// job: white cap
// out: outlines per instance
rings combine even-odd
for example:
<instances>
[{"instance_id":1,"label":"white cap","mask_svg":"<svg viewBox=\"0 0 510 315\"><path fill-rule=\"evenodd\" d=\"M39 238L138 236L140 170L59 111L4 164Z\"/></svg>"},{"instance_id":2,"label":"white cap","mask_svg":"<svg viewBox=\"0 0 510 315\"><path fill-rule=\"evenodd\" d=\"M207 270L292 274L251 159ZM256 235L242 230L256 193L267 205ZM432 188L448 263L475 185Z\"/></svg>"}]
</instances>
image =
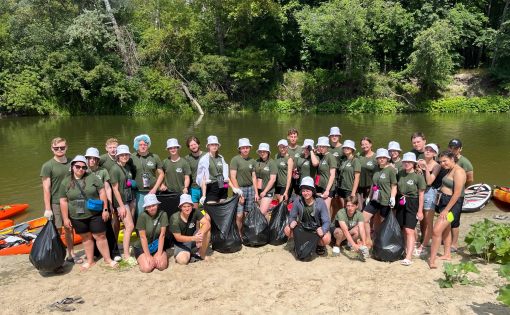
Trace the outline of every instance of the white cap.
<instances>
[{"instance_id":1,"label":"white cap","mask_svg":"<svg viewBox=\"0 0 510 315\"><path fill-rule=\"evenodd\" d=\"M91 147L86 150L85 157L89 157L100 158L99 154L99 150L97 148Z\"/></svg>"},{"instance_id":2,"label":"white cap","mask_svg":"<svg viewBox=\"0 0 510 315\"><path fill-rule=\"evenodd\" d=\"M209 135L211 136L208 136L207 141L207 146L213 144L221 145L220 144L217 137L213 135Z\"/></svg>"},{"instance_id":3,"label":"white cap","mask_svg":"<svg viewBox=\"0 0 510 315\"><path fill-rule=\"evenodd\" d=\"M425 148L429 147L435 151L437 153L439 153L439 149L437 145L433 143L429 143L431 144L427 144L426 143Z\"/></svg>"},{"instance_id":4,"label":"white cap","mask_svg":"<svg viewBox=\"0 0 510 315\"><path fill-rule=\"evenodd\" d=\"M167 140L166 144L166 148L168 149L174 147L181 148L181 146L179 144L177 139L175 138L171 138Z\"/></svg>"},{"instance_id":5,"label":"white cap","mask_svg":"<svg viewBox=\"0 0 510 315\"><path fill-rule=\"evenodd\" d=\"M311 188L311 189L315 190L314 179L313 181L312 177L306 176L307 177L303 177L300 184L300 187L306 186Z\"/></svg>"},{"instance_id":6,"label":"white cap","mask_svg":"<svg viewBox=\"0 0 510 315\"><path fill-rule=\"evenodd\" d=\"M144 201L143 208L145 208L154 205L162 203L160 202L159 202L155 194L148 194L144 196Z\"/></svg>"},{"instance_id":7,"label":"white cap","mask_svg":"<svg viewBox=\"0 0 510 315\"><path fill-rule=\"evenodd\" d=\"M411 152L408 152L404 154L402 158L402 162L412 162L416 163L416 156L415 154Z\"/></svg>"},{"instance_id":8,"label":"white cap","mask_svg":"<svg viewBox=\"0 0 510 315\"><path fill-rule=\"evenodd\" d=\"M131 155L130 150L129 152L129 147L126 145L122 145L124 144L117 146L116 156L123 154L127 154Z\"/></svg>"},{"instance_id":9,"label":"white cap","mask_svg":"<svg viewBox=\"0 0 510 315\"><path fill-rule=\"evenodd\" d=\"M314 147L314 140L310 139L305 139L302 147L305 148L307 148L309 146Z\"/></svg>"},{"instance_id":10,"label":"white cap","mask_svg":"<svg viewBox=\"0 0 510 315\"><path fill-rule=\"evenodd\" d=\"M277 146L284 145L282 146L288 147L288 141L285 139L281 139L280 141L279 139Z\"/></svg>"},{"instance_id":11,"label":"white cap","mask_svg":"<svg viewBox=\"0 0 510 315\"><path fill-rule=\"evenodd\" d=\"M356 150L355 146L355 142L351 140L345 140L343 143L342 148L350 148L354 150Z\"/></svg>"},{"instance_id":12,"label":"white cap","mask_svg":"<svg viewBox=\"0 0 510 315\"><path fill-rule=\"evenodd\" d=\"M192 205L193 207L193 202L191 196L192 195L186 194L182 194L180 197L179 207L180 207L184 204L188 203Z\"/></svg>"},{"instance_id":13,"label":"white cap","mask_svg":"<svg viewBox=\"0 0 510 315\"><path fill-rule=\"evenodd\" d=\"M318 139L317 146L325 146L329 147L330 145L328 137L319 137Z\"/></svg>"},{"instance_id":14,"label":"white cap","mask_svg":"<svg viewBox=\"0 0 510 315\"><path fill-rule=\"evenodd\" d=\"M240 138L238 141L238 149L242 147L244 147L249 146L247 147L252 147L252 146L248 138Z\"/></svg>"},{"instance_id":15,"label":"white cap","mask_svg":"<svg viewBox=\"0 0 510 315\"><path fill-rule=\"evenodd\" d=\"M338 127L331 127L330 129L329 136L341 135L340 128Z\"/></svg>"},{"instance_id":16,"label":"white cap","mask_svg":"<svg viewBox=\"0 0 510 315\"><path fill-rule=\"evenodd\" d=\"M82 162L86 165L87 165L87 161L85 157L81 155L76 155L72 161L71 160L71 164L73 164L77 162Z\"/></svg>"},{"instance_id":17,"label":"white cap","mask_svg":"<svg viewBox=\"0 0 510 315\"><path fill-rule=\"evenodd\" d=\"M383 148L380 148L376 150L376 158L384 157L389 159L392 157L390 157L387 149Z\"/></svg>"},{"instance_id":18,"label":"white cap","mask_svg":"<svg viewBox=\"0 0 510 315\"><path fill-rule=\"evenodd\" d=\"M394 141L390 141L388 144L388 151L392 150L402 152L401 147L400 149L400 144L398 142Z\"/></svg>"},{"instance_id":19,"label":"white cap","mask_svg":"<svg viewBox=\"0 0 510 315\"><path fill-rule=\"evenodd\" d=\"M270 152L270 148L269 144L265 143L260 143L258 148L257 153L259 153L259 151L265 151Z\"/></svg>"}]
</instances>

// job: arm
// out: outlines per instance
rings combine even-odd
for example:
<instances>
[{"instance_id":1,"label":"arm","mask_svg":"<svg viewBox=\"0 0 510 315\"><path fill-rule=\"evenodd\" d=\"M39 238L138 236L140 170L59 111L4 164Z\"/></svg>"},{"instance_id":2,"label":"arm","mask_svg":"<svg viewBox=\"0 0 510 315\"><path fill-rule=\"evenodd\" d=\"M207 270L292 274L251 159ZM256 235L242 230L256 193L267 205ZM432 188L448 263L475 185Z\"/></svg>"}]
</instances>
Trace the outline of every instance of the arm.
<instances>
[{"instance_id":1,"label":"arm","mask_svg":"<svg viewBox=\"0 0 510 315\"><path fill-rule=\"evenodd\" d=\"M357 224L359 230L360 236L362 242L363 243L361 244L366 246L366 240L365 227L364 222L358 222L358 226Z\"/></svg>"},{"instance_id":2,"label":"arm","mask_svg":"<svg viewBox=\"0 0 510 315\"><path fill-rule=\"evenodd\" d=\"M288 192L291 186L292 177L292 173L294 168L294 162L292 158L289 158L288 160L287 175L286 188L285 186L284 199L287 200L288 200Z\"/></svg>"},{"instance_id":3,"label":"arm","mask_svg":"<svg viewBox=\"0 0 510 315\"><path fill-rule=\"evenodd\" d=\"M326 188L324 194L323 192L323 197L327 198L329 197L329 193L335 181L336 169L337 168L330 168L329 172L330 174Z\"/></svg>"},{"instance_id":4,"label":"arm","mask_svg":"<svg viewBox=\"0 0 510 315\"><path fill-rule=\"evenodd\" d=\"M338 221L341 229L343 233L346 238L348 243L356 250L358 250L359 247L354 240L353 240L346 223L343 221Z\"/></svg>"},{"instance_id":5,"label":"arm","mask_svg":"<svg viewBox=\"0 0 510 315\"><path fill-rule=\"evenodd\" d=\"M101 188L99 191L99 196L103 203L103 211L101 212L102 216L104 222L108 221L110 214L107 210L105 213L104 209L108 209L108 201L105 188Z\"/></svg>"},{"instance_id":6,"label":"arm","mask_svg":"<svg viewBox=\"0 0 510 315\"><path fill-rule=\"evenodd\" d=\"M267 193L274 185L274 184L276 181L276 174L272 174L271 173L270 178L266 186L262 192L260 193L261 197L264 197Z\"/></svg>"},{"instance_id":7,"label":"arm","mask_svg":"<svg viewBox=\"0 0 510 315\"><path fill-rule=\"evenodd\" d=\"M186 194L188 193L188 188L190 184L190 175L184 175L184 184L183 193Z\"/></svg>"},{"instance_id":8,"label":"arm","mask_svg":"<svg viewBox=\"0 0 510 315\"><path fill-rule=\"evenodd\" d=\"M419 196L418 198L419 202L417 216L417 217L420 222L423 218L423 214L424 198L424 190L419 190Z\"/></svg>"},{"instance_id":9,"label":"arm","mask_svg":"<svg viewBox=\"0 0 510 315\"><path fill-rule=\"evenodd\" d=\"M295 227L297 224L297 219L299 212L297 203L300 201L296 201L298 202L294 203L288 218L288 224L291 229L295 228Z\"/></svg>"},{"instance_id":10,"label":"arm","mask_svg":"<svg viewBox=\"0 0 510 315\"><path fill-rule=\"evenodd\" d=\"M119 215L122 218L124 218L126 214L126 213L123 200L119 190L119 182L112 184L112 190L114 197L115 197L120 208Z\"/></svg>"},{"instance_id":11,"label":"arm","mask_svg":"<svg viewBox=\"0 0 510 315\"><path fill-rule=\"evenodd\" d=\"M316 167L318 166L320 162L315 153L314 150L310 150L310 153L312 166Z\"/></svg>"},{"instance_id":12,"label":"arm","mask_svg":"<svg viewBox=\"0 0 510 315\"><path fill-rule=\"evenodd\" d=\"M210 218L208 214L205 214L203 218L200 221L200 229L199 231L203 234L209 232L211 228Z\"/></svg>"},{"instance_id":13,"label":"arm","mask_svg":"<svg viewBox=\"0 0 510 315\"><path fill-rule=\"evenodd\" d=\"M353 186L351 194L351 196L355 196L356 195L360 180L360 172L355 172L354 175L354 179Z\"/></svg>"},{"instance_id":14,"label":"arm","mask_svg":"<svg viewBox=\"0 0 510 315\"><path fill-rule=\"evenodd\" d=\"M112 200L113 195L112 188L109 182L107 181L104 182L104 187L108 204L109 205L112 210L113 208L113 198Z\"/></svg>"},{"instance_id":15,"label":"arm","mask_svg":"<svg viewBox=\"0 0 510 315\"><path fill-rule=\"evenodd\" d=\"M320 206L320 213L322 224L321 228L322 230L322 236L328 232L330 227L331 221L328 208L327 208L325 203L323 200Z\"/></svg>"},{"instance_id":16,"label":"arm","mask_svg":"<svg viewBox=\"0 0 510 315\"><path fill-rule=\"evenodd\" d=\"M160 230L160 233L158 241L158 246L157 255L161 255L163 252L164 245L166 232L167 227L166 226L162 226Z\"/></svg>"},{"instance_id":17,"label":"arm","mask_svg":"<svg viewBox=\"0 0 510 315\"><path fill-rule=\"evenodd\" d=\"M138 231L143 252L147 257L151 256L148 245L148 242L145 230L138 230ZM159 251L159 248L158 249Z\"/></svg>"},{"instance_id":18,"label":"arm","mask_svg":"<svg viewBox=\"0 0 510 315\"><path fill-rule=\"evenodd\" d=\"M164 180L164 173L162 169L157 169L157 178L155 183L153 187L149 192L151 194L155 194L160 187Z\"/></svg>"},{"instance_id":19,"label":"arm","mask_svg":"<svg viewBox=\"0 0 510 315\"><path fill-rule=\"evenodd\" d=\"M60 205L62 217L63 219L64 227L69 228L73 227L72 226L72 225L69 218L68 203L68 201L66 197L62 197L64 198L60 198Z\"/></svg>"},{"instance_id":20,"label":"arm","mask_svg":"<svg viewBox=\"0 0 510 315\"><path fill-rule=\"evenodd\" d=\"M187 242L194 242L192 241L198 242L202 240L200 239L199 239L198 235L188 236L183 235L180 233L173 233L173 235L176 241L184 243Z\"/></svg>"},{"instance_id":21,"label":"arm","mask_svg":"<svg viewBox=\"0 0 510 315\"><path fill-rule=\"evenodd\" d=\"M230 172L230 186L233 188L239 188L239 184L238 184L236 176L237 176L237 170L235 169L231 169Z\"/></svg>"},{"instance_id":22,"label":"arm","mask_svg":"<svg viewBox=\"0 0 510 315\"><path fill-rule=\"evenodd\" d=\"M434 182L441 168L440 165L436 164L433 168L432 171L424 170L425 174L426 183L429 187Z\"/></svg>"},{"instance_id":23,"label":"arm","mask_svg":"<svg viewBox=\"0 0 510 315\"><path fill-rule=\"evenodd\" d=\"M44 177L42 178L43 194L44 204L45 210L51 210L51 181L50 177Z\"/></svg>"},{"instance_id":24,"label":"arm","mask_svg":"<svg viewBox=\"0 0 510 315\"><path fill-rule=\"evenodd\" d=\"M255 171L253 171L252 174L252 180L254 192L254 197L255 201L257 201L259 200L259 196L257 186L257 180Z\"/></svg>"},{"instance_id":25,"label":"arm","mask_svg":"<svg viewBox=\"0 0 510 315\"><path fill-rule=\"evenodd\" d=\"M474 180L474 173L473 171L470 171L466 172L466 183L465 185L466 187L472 185L472 184Z\"/></svg>"}]
</instances>

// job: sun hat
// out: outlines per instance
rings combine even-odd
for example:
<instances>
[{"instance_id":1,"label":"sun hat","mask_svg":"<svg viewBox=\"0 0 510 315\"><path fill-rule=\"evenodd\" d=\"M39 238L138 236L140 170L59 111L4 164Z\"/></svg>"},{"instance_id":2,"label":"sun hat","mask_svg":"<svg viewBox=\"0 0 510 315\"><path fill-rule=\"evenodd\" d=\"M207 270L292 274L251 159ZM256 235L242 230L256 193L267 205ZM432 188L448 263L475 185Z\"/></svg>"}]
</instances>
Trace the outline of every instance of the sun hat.
<instances>
[{"instance_id":1,"label":"sun hat","mask_svg":"<svg viewBox=\"0 0 510 315\"><path fill-rule=\"evenodd\" d=\"M315 193L315 191L314 180L311 178L313 177L305 176L307 177L303 177L301 181L300 186L301 190L303 188L311 190Z\"/></svg>"},{"instance_id":2,"label":"sun hat","mask_svg":"<svg viewBox=\"0 0 510 315\"><path fill-rule=\"evenodd\" d=\"M451 140L450 141L448 145L448 147L458 148L462 148L462 143L460 139L455 138Z\"/></svg>"},{"instance_id":3,"label":"sun hat","mask_svg":"<svg viewBox=\"0 0 510 315\"><path fill-rule=\"evenodd\" d=\"M333 136L338 135L338 136L342 135L340 131L340 128L338 127L331 127L330 129L329 136Z\"/></svg>"},{"instance_id":4,"label":"sun hat","mask_svg":"<svg viewBox=\"0 0 510 315\"><path fill-rule=\"evenodd\" d=\"M437 153L439 153L439 149L437 145L433 143L429 143L431 144L427 144L426 143L425 148L429 147Z\"/></svg>"},{"instance_id":5,"label":"sun hat","mask_svg":"<svg viewBox=\"0 0 510 315\"><path fill-rule=\"evenodd\" d=\"M120 145L117 148L116 156L123 154L127 154L131 155L130 150L129 152L129 147L126 145L122 145L124 144Z\"/></svg>"},{"instance_id":6,"label":"sun hat","mask_svg":"<svg viewBox=\"0 0 510 315\"><path fill-rule=\"evenodd\" d=\"M238 141L238 149L242 147L244 147L249 146L247 147L252 147L252 146L248 138L240 138Z\"/></svg>"},{"instance_id":7,"label":"sun hat","mask_svg":"<svg viewBox=\"0 0 510 315\"><path fill-rule=\"evenodd\" d=\"M171 138L167 140L166 144L166 148L168 149L174 147L181 148L181 146L179 144L177 139L175 138Z\"/></svg>"},{"instance_id":8,"label":"sun hat","mask_svg":"<svg viewBox=\"0 0 510 315\"><path fill-rule=\"evenodd\" d=\"M182 194L180 197L179 207L180 207L184 204L188 203L192 205L193 205L193 201L192 200L191 195L187 194Z\"/></svg>"},{"instance_id":9,"label":"sun hat","mask_svg":"<svg viewBox=\"0 0 510 315\"><path fill-rule=\"evenodd\" d=\"M408 152L404 154L402 158L402 162L412 162L416 163L416 155L412 152Z\"/></svg>"},{"instance_id":10,"label":"sun hat","mask_svg":"<svg viewBox=\"0 0 510 315\"><path fill-rule=\"evenodd\" d=\"M77 162L82 162L86 165L87 165L87 161L85 157L81 155L76 155L72 161L71 160L71 165L75 165L73 164Z\"/></svg>"},{"instance_id":11,"label":"sun hat","mask_svg":"<svg viewBox=\"0 0 510 315\"><path fill-rule=\"evenodd\" d=\"M144 196L144 201L143 208L145 208L154 205L162 203L157 199L157 198L155 194L148 194Z\"/></svg>"},{"instance_id":12,"label":"sun hat","mask_svg":"<svg viewBox=\"0 0 510 315\"><path fill-rule=\"evenodd\" d=\"M266 151L270 153L270 148L269 144L265 143L260 143L258 149L257 148L257 153L259 153L259 151Z\"/></svg>"},{"instance_id":13,"label":"sun hat","mask_svg":"<svg viewBox=\"0 0 510 315\"><path fill-rule=\"evenodd\" d=\"M325 146L329 147L330 145L328 137L319 137L318 139L317 146Z\"/></svg>"},{"instance_id":14,"label":"sun hat","mask_svg":"<svg viewBox=\"0 0 510 315\"><path fill-rule=\"evenodd\" d=\"M209 137L208 135L207 142L207 146L209 145L216 144L220 146L221 145L218 140L217 136L211 135Z\"/></svg>"},{"instance_id":15,"label":"sun hat","mask_svg":"<svg viewBox=\"0 0 510 315\"><path fill-rule=\"evenodd\" d=\"M314 140L310 139L305 139L303 144L302 146L303 148L307 148L309 146L314 147Z\"/></svg>"},{"instance_id":16,"label":"sun hat","mask_svg":"<svg viewBox=\"0 0 510 315\"><path fill-rule=\"evenodd\" d=\"M280 139L282 140L279 140L277 146L284 145L282 146L288 147L288 141L284 139Z\"/></svg>"},{"instance_id":17,"label":"sun hat","mask_svg":"<svg viewBox=\"0 0 510 315\"><path fill-rule=\"evenodd\" d=\"M390 141L388 145L388 151L392 150L402 152L401 147L400 149L400 144L398 142L394 141Z\"/></svg>"},{"instance_id":18,"label":"sun hat","mask_svg":"<svg viewBox=\"0 0 510 315\"><path fill-rule=\"evenodd\" d=\"M144 141L147 145L149 148L151 145L151 141L150 137L146 134L141 134L143 135L139 135L134 138L134 142L133 146L135 150L138 150L139 146L139 142Z\"/></svg>"},{"instance_id":19,"label":"sun hat","mask_svg":"<svg viewBox=\"0 0 510 315\"><path fill-rule=\"evenodd\" d=\"M91 147L86 150L85 157L89 157L100 158L99 154L99 150L97 148Z\"/></svg>"},{"instance_id":20,"label":"sun hat","mask_svg":"<svg viewBox=\"0 0 510 315\"><path fill-rule=\"evenodd\" d=\"M350 148L354 150L356 150L355 146L355 142L351 140L345 140L342 146L342 148Z\"/></svg>"},{"instance_id":21,"label":"sun hat","mask_svg":"<svg viewBox=\"0 0 510 315\"><path fill-rule=\"evenodd\" d=\"M376 158L384 157L389 159L392 157L390 157L387 149L383 148L380 148L376 150Z\"/></svg>"}]
</instances>

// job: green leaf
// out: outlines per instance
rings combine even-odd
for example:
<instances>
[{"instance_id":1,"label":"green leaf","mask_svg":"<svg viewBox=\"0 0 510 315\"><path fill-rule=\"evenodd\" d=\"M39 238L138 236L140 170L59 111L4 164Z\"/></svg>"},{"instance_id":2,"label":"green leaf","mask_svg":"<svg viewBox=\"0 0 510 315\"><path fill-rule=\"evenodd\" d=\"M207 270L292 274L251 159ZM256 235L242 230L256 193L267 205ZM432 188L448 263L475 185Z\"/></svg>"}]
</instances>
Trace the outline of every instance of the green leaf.
<instances>
[{"instance_id":1,"label":"green leaf","mask_svg":"<svg viewBox=\"0 0 510 315\"><path fill-rule=\"evenodd\" d=\"M499 290L499 295L497 298L497 299L505 304L510 306L510 284L509 284Z\"/></svg>"},{"instance_id":2,"label":"green leaf","mask_svg":"<svg viewBox=\"0 0 510 315\"><path fill-rule=\"evenodd\" d=\"M506 280L510 280L510 264L508 264L500 266L498 273L501 277L504 277L508 279Z\"/></svg>"}]
</instances>

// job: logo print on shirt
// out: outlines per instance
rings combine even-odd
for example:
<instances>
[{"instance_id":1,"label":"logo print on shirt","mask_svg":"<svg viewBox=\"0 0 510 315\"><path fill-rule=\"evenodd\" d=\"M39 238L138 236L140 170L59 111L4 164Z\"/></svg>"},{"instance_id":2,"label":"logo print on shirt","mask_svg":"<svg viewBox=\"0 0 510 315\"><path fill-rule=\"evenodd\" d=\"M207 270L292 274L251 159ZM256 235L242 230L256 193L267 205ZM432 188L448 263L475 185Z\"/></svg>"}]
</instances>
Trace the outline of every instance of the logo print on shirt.
<instances>
[{"instance_id":1,"label":"logo print on shirt","mask_svg":"<svg viewBox=\"0 0 510 315\"><path fill-rule=\"evenodd\" d=\"M372 161L368 161L367 164L367 166L373 166L373 162Z\"/></svg>"},{"instance_id":2,"label":"logo print on shirt","mask_svg":"<svg viewBox=\"0 0 510 315\"><path fill-rule=\"evenodd\" d=\"M406 182L408 185L414 185L414 180L411 179Z\"/></svg>"},{"instance_id":3,"label":"logo print on shirt","mask_svg":"<svg viewBox=\"0 0 510 315\"><path fill-rule=\"evenodd\" d=\"M351 167L351 163L347 163L346 166L347 167Z\"/></svg>"},{"instance_id":4,"label":"logo print on shirt","mask_svg":"<svg viewBox=\"0 0 510 315\"><path fill-rule=\"evenodd\" d=\"M176 168L176 172L178 173L182 173L182 168Z\"/></svg>"},{"instance_id":5,"label":"logo print on shirt","mask_svg":"<svg viewBox=\"0 0 510 315\"><path fill-rule=\"evenodd\" d=\"M249 166L249 169L252 169L253 167L253 165L251 163Z\"/></svg>"},{"instance_id":6,"label":"logo print on shirt","mask_svg":"<svg viewBox=\"0 0 510 315\"><path fill-rule=\"evenodd\" d=\"M282 166L285 166L285 162L280 162L281 167Z\"/></svg>"},{"instance_id":7,"label":"logo print on shirt","mask_svg":"<svg viewBox=\"0 0 510 315\"><path fill-rule=\"evenodd\" d=\"M382 179L385 179L386 177L386 173L385 175L384 173L380 175L381 180Z\"/></svg>"},{"instance_id":8,"label":"logo print on shirt","mask_svg":"<svg viewBox=\"0 0 510 315\"><path fill-rule=\"evenodd\" d=\"M193 222L189 224L189 228L191 229L195 227L195 222L194 224Z\"/></svg>"},{"instance_id":9,"label":"logo print on shirt","mask_svg":"<svg viewBox=\"0 0 510 315\"><path fill-rule=\"evenodd\" d=\"M153 167L154 165L155 164L151 161L148 161L146 165L149 167Z\"/></svg>"},{"instance_id":10,"label":"logo print on shirt","mask_svg":"<svg viewBox=\"0 0 510 315\"><path fill-rule=\"evenodd\" d=\"M265 166L263 170L265 171L269 171L270 170L268 166L266 166L266 168Z\"/></svg>"}]
</instances>

